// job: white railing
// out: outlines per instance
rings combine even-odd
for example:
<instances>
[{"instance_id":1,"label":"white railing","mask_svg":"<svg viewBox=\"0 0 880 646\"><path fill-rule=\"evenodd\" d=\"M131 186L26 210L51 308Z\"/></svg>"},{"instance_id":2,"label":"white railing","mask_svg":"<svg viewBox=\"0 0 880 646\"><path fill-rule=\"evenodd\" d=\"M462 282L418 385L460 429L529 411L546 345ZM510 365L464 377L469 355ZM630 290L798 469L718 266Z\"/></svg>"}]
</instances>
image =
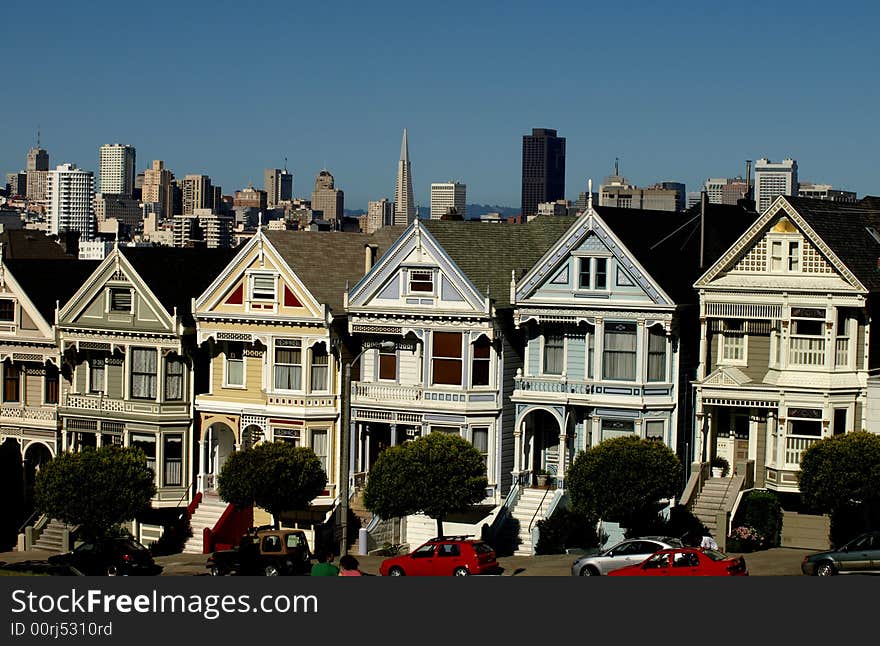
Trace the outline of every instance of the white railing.
<instances>
[{"instance_id":1,"label":"white railing","mask_svg":"<svg viewBox=\"0 0 880 646\"><path fill-rule=\"evenodd\" d=\"M353 398L357 400L396 401L421 401L423 398L423 390L418 387L396 385L394 384L379 384L363 382L355 382L353 386Z\"/></svg>"},{"instance_id":2,"label":"white railing","mask_svg":"<svg viewBox=\"0 0 880 646\"><path fill-rule=\"evenodd\" d=\"M53 421L58 420L57 409L53 408L31 407L27 406L23 407L5 406L0 409L0 417L28 420Z\"/></svg>"},{"instance_id":3,"label":"white railing","mask_svg":"<svg viewBox=\"0 0 880 646\"><path fill-rule=\"evenodd\" d=\"M546 377L519 377L515 378L515 390L546 393L558 393L591 394L592 390L592 383L578 380L570 380L560 377Z\"/></svg>"},{"instance_id":4,"label":"white railing","mask_svg":"<svg viewBox=\"0 0 880 646\"><path fill-rule=\"evenodd\" d=\"M825 362L825 339L812 337L790 337L790 364L804 366L823 366Z\"/></svg>"},{"instance_id":5,"label":"white railing","mask_svg":"<svg viewBox=\"0 0 880 646\"><path fill-rule=\"evenodd\" d=\"M786 436L785 455L786 468L799 468L803 451L822 439L814 436L790 436Z\"/></svg>"},{"instance_id":6,"label":"white railing","mask_svg":"<svg viewBox=\"0 0 880 646\"><path fill-rule=\"evenodd\" d=\"M835 366L846 366L848 363L848 357L849 339L846 337L836 338L835 347Z\"/></svg>"}]
</instances>

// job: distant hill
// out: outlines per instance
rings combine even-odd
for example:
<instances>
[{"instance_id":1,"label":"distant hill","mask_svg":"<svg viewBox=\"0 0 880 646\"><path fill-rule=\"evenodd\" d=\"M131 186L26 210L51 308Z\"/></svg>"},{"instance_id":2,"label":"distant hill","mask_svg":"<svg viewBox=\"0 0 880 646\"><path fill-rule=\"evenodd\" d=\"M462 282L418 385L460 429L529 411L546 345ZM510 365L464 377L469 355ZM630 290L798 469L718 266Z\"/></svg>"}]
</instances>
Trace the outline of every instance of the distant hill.
<instances>
[{"instance_id":1,"label":"distant hill","mask_svg":"<svg viewBox=\"0 0 880 646\"><path fill-rule=\"evenodd\" d=\"M509 217L518 215L520 211L520 207L514 207L494 205L470 204L466 204L468 219L477 219L484 214L498 212L504 217ZM366 214L366 211L362 209L344 209L344 215L351 217L360 217ZM418 216L427 220L430 216L430 206L418 206Z\"/></svg>"}]
</instances>

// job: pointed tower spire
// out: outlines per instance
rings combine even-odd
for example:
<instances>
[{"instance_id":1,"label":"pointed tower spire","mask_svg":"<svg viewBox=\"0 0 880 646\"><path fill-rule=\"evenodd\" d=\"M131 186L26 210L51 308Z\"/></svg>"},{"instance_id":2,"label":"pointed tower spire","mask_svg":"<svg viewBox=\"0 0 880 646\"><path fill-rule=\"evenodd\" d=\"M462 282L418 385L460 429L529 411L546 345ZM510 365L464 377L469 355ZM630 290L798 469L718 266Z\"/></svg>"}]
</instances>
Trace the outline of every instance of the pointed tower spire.
<instances>
[{"instance_id":1,"label":"pointed tower spire","mask_svg":"<svg viewBox=\"0 0 880 646\"><path fill-rule=\"evenodd\" d=\"M395 191L395 220L394 224L407 225L413 222L417 216L414 204L410 161L409 156L407 131L404 127L401 148L400 159L398 163L397 181Z\"/></svg>"}]
</instances>

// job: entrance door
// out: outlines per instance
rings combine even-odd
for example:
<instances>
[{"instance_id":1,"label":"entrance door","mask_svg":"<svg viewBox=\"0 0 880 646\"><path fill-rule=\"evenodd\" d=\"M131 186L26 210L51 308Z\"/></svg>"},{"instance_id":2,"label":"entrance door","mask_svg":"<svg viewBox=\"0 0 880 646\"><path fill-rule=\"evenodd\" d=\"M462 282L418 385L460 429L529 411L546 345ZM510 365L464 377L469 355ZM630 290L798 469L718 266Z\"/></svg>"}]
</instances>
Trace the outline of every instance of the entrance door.
<instances>
[{"instance_id":1,"label":"entrance door","mask_svg":"<svg viewBox=\"0 0 880 646\"><path fill-rule=\"evenodd\" d=\"M737 461L744 461L749 459L749 428L750 424L748 414L744 413L734 413L731 417L732 428L731 428L734 438L734 460L731 466Z\"/></svg>"}]
</instances>

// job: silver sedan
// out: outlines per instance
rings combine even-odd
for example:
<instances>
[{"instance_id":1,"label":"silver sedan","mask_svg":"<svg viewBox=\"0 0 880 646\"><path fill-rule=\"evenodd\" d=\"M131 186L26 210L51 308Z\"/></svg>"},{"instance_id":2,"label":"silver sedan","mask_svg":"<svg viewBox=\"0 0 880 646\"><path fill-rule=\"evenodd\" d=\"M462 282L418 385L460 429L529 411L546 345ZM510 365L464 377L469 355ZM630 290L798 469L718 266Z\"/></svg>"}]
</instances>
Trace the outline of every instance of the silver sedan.
<instances>
[{"instance_id":1,"label":"silver sedan","mask_svg":"<svg viewBox=\"0 0 880 646\"><path fill-rule=\"evenodd\" d=\"M573 576L595 576L606 575L609 571L644 561L649 556L662 549L682 547L682 543L678 538L659 536L646 536L622 541L611 547L604 550L598 550L580 557L573 563L571 572Z\"/></svg>"}]
</instances>

